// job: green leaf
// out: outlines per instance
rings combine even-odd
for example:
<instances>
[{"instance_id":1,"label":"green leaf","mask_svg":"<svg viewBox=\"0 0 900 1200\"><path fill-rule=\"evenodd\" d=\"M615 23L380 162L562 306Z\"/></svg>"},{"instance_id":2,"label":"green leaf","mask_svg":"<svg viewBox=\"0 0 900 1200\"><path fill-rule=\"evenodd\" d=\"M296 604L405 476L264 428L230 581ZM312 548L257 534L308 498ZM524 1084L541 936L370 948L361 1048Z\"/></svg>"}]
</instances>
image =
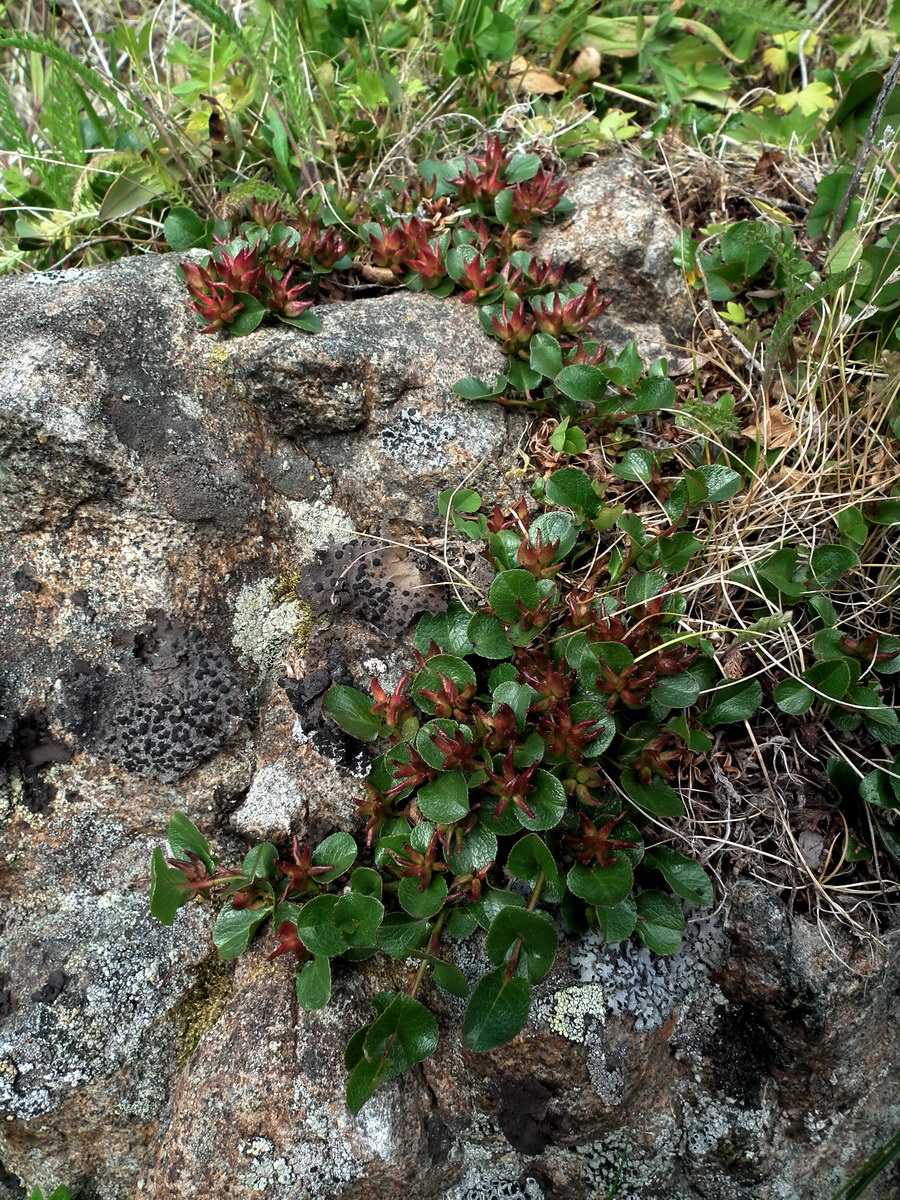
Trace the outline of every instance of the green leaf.
<instances>
[{"instance_id":1,"label":"green leaf","mask_svg":"<svg viewBox=\"0 0 900 1200\"><path fill-rule=\"evenodd\" d=\"M463 836L459 851L454 849L455 842L451 841L450 847L445 853L446 860L454 874L470 874L483 869L496 860L498 847L497 836L483 825L479 823Z\"/></svg>"},{"instance_id":2,"label":"green leaf","mask_svg":"<svg viewBox=\"0 0 900 1200\"><path fill-rule=\"evenodd\" d=\"M492 399L503 394L507 385L507 377L498 373L492 385L487 384L474 377L464 377L452 385L452 390L467 400Z\"/></svg>"},{"instance_id":3,"label":"green leaf","mask_svg":"<svg viewBox=\"0 0 900 1200\"><path fill-rule=\"evenodd\" d=\"M101 204L98 219L101 224L110 221L119 221L161 196L167 195L167 191L157 183L148 182L144 170L138 169L119 174L112 182L105 195Z\"/></svg>"},{"instance_id":4,"label":"green leaf","mask_svg":"<svg viewBox=\"0 0 900 1200\"><path fill-rule=\"evenodd\" d=\"M658 572L647 572L633 575L629 580L625 592L625 602L628 607L633 607L644 603L658 595L664 590L667 585L666 577Z\"/></svg>"},{"instance_id":5,"label":"green leaf","mask_svg":"<svg viewBox=\"0 0 900 1200\"><path fill-rule=\"evenodd\" d=\"M692 557L703 544L700 539L686 531L679 531L662 540L659 544L660 562L661 568L668 574L673 575L680 574L685 568Z\"/></svg>"},{"instance_id":6,"label":"green leaf","mask_svg":"<svg viewBox=\"0 0 900 1200\"><path fill-rule=\"evenodd\" d=\"M307 1011L315 1011L327 1006L331 993L331 973L330 962L327 957L315 957L306 963L298 974L295 983L297 1003L300 1008Z\"/></svg>"},{"instance_id":7,"label":"green leaf","mask_svg":"<svg viewBox=\"0 0 900 1200\"><path fill-rule=\"evenodd\" d=\"M605 941L610 944L621 941L631 936L637 924L637 910L634 898L626 897L622 902L614 907L603 907L595 909L599 925Z\"/></svg>"},{"instance_id":8,"label":"green leaf","mask_svg":"<svg viewBox=\"0 0 900 1200\"><path fill-rule=\"evenodd\" d=\"M585 364L576 364L564 367L555 378L555 385L562 393L580 403L595 405L599 403L605 398L608 388L608 379L604 371L597 367Z\"/></svg>"},{"instance_id":9,"label":"green leaf","mask_svg":"<svg viewBox=\"0 0 900 1200\"><path fill-rule=\"evenodd\" d=\"M529 685L512 681L507 681L499 684L494 688L492 695L492 712L496 713L500 705L504 704L510 707L515 715L519 730L523 727L528 709L537 694Z\"/></svg>"},{"instance_id":10,"label":"green leaf","mask_svg":"<svg viewBox=\"0 0 900 1200\"><path fill-rule=\"evenodd\" d=\"M434 981L438 987L452 995L462 999L468 998L469 986L464 974L455 966L442 960L437 960L432 963L432 972Z\"/></svg>"},{"instance_id":11,"label":"green leaf","mask_svg":"<svg viewBox=\"0 0 900 1200\"><path fill-rule=\"evenodd\" d=\"M216 863L210 853L209 843L192 822L184 814L176 813L170 818L167 829L167 837L172 857L179 860L190 861L190 853L198 857L210 873L214 870Z\"/></svg>"},{"instance_id":12,"label":"green leaf","mask_svg":"<svg viewBox=\"0 0 900 1200\"><path fill-rule=\"evenodd\" d=\"M441 771L446 754L436 747L433 737L443 734L453 737L461 734L465 743L471 743L473 734L469 726L460 724L449 718L438 718L427 722L420 727L415 737L415 749L428 766Z\"/></svg>"},{"instance_id":13,"label":"green leaf","mask_svg":"<svg viewBox=\"0 0 900 1200\"><path fill-rule=\"evenodd\" d=\"M359 867L351 873L350 884L351 891L361 895L372 896L380 901L383 891L383 882L381 874L377 871L368 867Z\"/></svg>"},{"instance_id":14,"label":"green leaf","mask_svg":"<svg viewBox=\"0 0 900 1200\"><path fill-rule=\"evenodd\" d=\"M517 605L517 600L525 610L534 610L541 600L555 591L555 586L551 580L538 580L529 571L517 569L502 572L495 577L489 589L489 602L496 615L503 621L511 624L520 620L522 615Z\"/></svg>"},{"instance_id":15,"label":"green leaf","mask_svg":"<svg viewBox=\"0 0 900 1200\"><path fill-rule=\"evenodd\" d=\"M652 453L644 449L632 449L625 453L620 463L615 466L612 473L617 477L626 480L645 483L649 483L652 478L656 460Z\"/></svg>"},{"instance_id":16,"label":"green leaf","mask_svg":"<svg viewBox=\"0 0 900 1200\"><path fill-rule=\"evenodd\" d=\"M637 934L648 948L658 954L663 955L673 953L680 944L685 922L681 908L672 897L656 890L647 890L639 893L636 898L636 906L638 915Z\"/></svg>"},{"instance_id":17,"label":"green leaf","mask_svg":"<svg viewBox=\"0 0 900 1200\"><path fill-rule=\"evenodd\" d=\"M762 689L759 682L754 679L719 686L712 694L712 703L698 716L704 725L710 726L748 720L757 711L762 699Z\"/></svg>"},{"instance_id":18,"label":"green leaf","mask_svg":"<svg viewBox=\"0 0 900 1200\"><path fill-rule=\"evenodd\" d=\"M514 906L522 908L526 906L525 898L520 894L495 888L489 886L483 890L481 900L470 906L468 910L475 918L482 928L487 929L500 911L507 906Z\"/></svg>"},{"instance_id":19,"label":"green leaf","mask_svg":"<svg viewBox=\"0 0 900 1200\"><path fill-rule=\"evenodd\" d=\"M419 620L415 634L416 647L422 655L428 653L430 642L434 641L444 652L460 658L471 653L472 645L467 635L467 629L472 615L461 604L453 603L448 608L446 612L438 614L426 614Z\"/></svg>"},{"instance_id":20,"label":"green leaf","mask_svg":"<svg viewBox=\"0 0 900 1200\"><path fill-rule=\"evenodd\" d=\"M172 207L163 223L164 236L171 250L180 253L206 245L209 237L205 222L189 208L182 206Z\"/></svg>"},{"instance_id":21,"label":"green leaf","mask_svg":"<svg viewBox=\"0 0 900 1200\"><path fill-rule=\"evenodd\" d=\"M516 878L533 882L537 877L538 873L542 872L547 880L553 882L559 878L559 870L554 857L544 841L535 834L529 833L520 838L513 846L508 855L506 866L508 871Z\"/></svg>"},{"instance_id":22,"label":"green leaf","mask_svg":"<svg viewBox=\"0 0 900 1200\"><path fill-rule=\"evenodd\" d=\"M598 697L574 701L570 705L570 714L573 724L586 720L592 720L595 724L594 737L582 747L581 753L584 758L596 758L610 746L616 734L615 718L607 711L605 698Z\"/></svg>"},{"instance_id":23,"label":"green leaf","mask_svg":"<svg viewBox=\"0 0 900 1200\"><path fill-rule=\"evenodd\" d=\"M373 897L350 892L339 897L332 910L331 919L341 934L346 944L351 947L370 946L374 944L376 931L384 915L384 908L380 901Z\"/></svg>"},{"instance_id":24,"label":"green leaf","mask_svg":"<svg viewBox=\"0 0 900 1200\"><path fill-rule=\"evenodd\" d=\"M448 892L447 884L441 874L434 874L427 888L420 890L419 880L412 877L405 877L400 879L397 896L399 903L406 912L412 916L428 919L436 914L442 908Z\"/></svg>"},{"instance_id":25,"label":"green leaf","mask_svg":"<svg viewBox=\"0 0 900 1200\"><path fill-rule=\"evenodd\" d=\"M676 393L674 385L668 378L648 375L638 381L634 396L624 396L622 406L626 412L633 413L651 412L674 407L676 403Z\"/></svg>"},{"instance_id":26,"label":"green leaf","mask_svg":"<svg viewBox=\"0 0 900 1200\"><path fill-rule=\"evenodd\" d=\"M288 317L281 314L276 314L279 321L294 328L297 328L309 333L315 334L321 331L321 319L316 313L310 312L306 312L301 315L296 317Z\"/></svg>"},{"instance_id":27,"label":"green leaf","mask_svg":"<svg viewBox=\"0 0 900 1200\"><path fill-rule=\"evenodd\" d=\"M456 908L451 910L445 926L446 933L456 940L466 940L479 926L475 917L468 909L464 910Z\"/></svg>"},{"instance_id":28,"label":"green leaf","mask_svg":"<svg viewBox=\"0 0 900 1200\"><path fill-rule=\"evenodd\" d=\"M833 585L846 571L859 564L859 558L855 551L845 546L837 545L823 545L815 548L810 557L810 566L811 582L820 588L827 588Z\"/></svg>"},{"instance_id":29,"label":"green leaf","mask_svg":"<svg viewBox=\"0 0 900 1200\"><path fill-rule=\"evenodd\" d=\"M782 711L792 715L800 715L808 711L816 699L814 692L798 679L789 678L780 682L773 690L773 698L778 706Z\"/></svg>"},{"instance_id":30,"label":"green leaf","mask_svg":"<svg viewBox=\"0 0 900 1200\"><path fill-rule=\"evenodd\" d=\"M233 296L244 306L234 320L227 325L228 332L234 337L245 336L256 329L267 313L267 309L256 297L241 291L236 291Z\"/></svg>"},{"instance_id":31,"label":"green leaf","mask_svg":"<svg viewBox=\"0 0 900 1200\"><path fill-rule=\"evenodd\" d=\"M545 495L548 502L561 507L569 508L576 512L583 512L589 518L595 517L599 511L601 502L586 474L580 469L573 467L566 467L552 473L546 481L545 488Z\"/></svg>"},{"instance_id":32,"label":"green leaf","mask_svg":"<svg viewBox=\"0 0 900 1200\"><path fill-rule=\"evenodd\" d=\"M570 514L562 512L545 512L535 519L529 527L529 539L534 543L539 534L543 546L558 542L553 561L560 562L566 558L574 546L579 536L579 530Z\"/></svg>"},{"instance_id":33,"label":"green leaf","mask_svg":"<svg viewBox=\"0 0 900 1200\"><path fill-rule=\"evenodd\" d=\"M177 910L191 899L193 893L186 887L187 879L183 872L168 865L160 849L156 848L152 853L151 864L150 911L152 916L164 925L171 926Z\"/></svg>"},{"instance_id":34,"label":"green leaf","mask_svg":"<svg viewBox=\"0 0 900 1200\"><path fill-rule=\"evenodd\" d=\"M404 913L390 913L384 919L376 932L376 943L385 953L395 958L405 958L420 948L429 931L429 926L427 921L410 917Z\"/></svg>"},{"instance_id":35,"label":"green leaf","mask_svg":"<svg viewBox=\"0 0 900 1200\"><path fill-rule=\"evenodd\" d=\"M372 713L373 699L357 689L346 685L333 685L326 693L323 704L323 713L350 735L363 741L372 741L386 733L384 723Z\"/></svg>"},{"instance_id":36,"label":"green leaf","mask_svg":"<svg viewBox=\"0 0 900 1200\"><path fill-rule=\"evenodd\" d=\"M522 827L534 831L553 829L559 824L566 806L566 797L564 788L559 779L543 769L537 769L531 779L532 789L525 797L525 802L530 810L534 813L534 817L529 817L519 809L515 809L518 820Z\"/></svg>"},{"instance_id":37,"label":"green leaf","mask_svg":"<svg viewBox=\"0 0 900 1200\"><path fill-rule=\"evenodd\" d=\"M313 866L328 866L333 869L317 875L316 878L319 883L328 883L347 871L355 860L358 852L358 848L352 836L344 832L336 832L325 839L317 846L312 855L311 862Z\"/></svg>"},{"instance_id":38,"label":"green leaf","mask_svg":"<svg viewBox=\"0 0 900 1200\"><path fill-rule=\"evenodd\" d=\"M249 882L271 878L277 872L273 865L278 857L278 850L272 843L264 842L249 851L245 856L242 864L241 873Z\"/></svg>"},{"instance_id":39,"label":"green leaf","mask_svg":"<svg viewBox=\"0 0 900 1200\"><path fill-rule=\"evenodd\" d=\"M742 489L743 483L740 475L730 468L716 464L705 464L696 469L705 482L708 493L707 502L721 502L729 499Z\"/></svg>"},{"instance_id":40,"label":"green leaf","mask_svg":"<svg viewBox=\"0 0 900 1200\"><path fill-rule=\"evenodd\" d=\"M334 924L333 911L339 897L332 895L319 895L303 905L296 922L299 935L303 943L312 954L329 957L340 955L348 946L342 933Z\"/></svg>"},{"instance_id":41,"label":"green leaf","mask_svg":"<svg viewBox=\"0 0 900 1200\"><path fill-rule=\"evenodd\" d=\"M683 672L677 675L661 678L651 693L652 700L658 704L672 708L687 708L695 703L699 695L701 688L699 681L689 672Z\"/></svg>"},{"instance_id":42,"label":"green leaf","mask_svg":"<svg viewBox=\"0 0 900 1200\"><path fill-rule=\"evenodd\" d=\"M683 898L696 904L711 905L713 898L712 886L705 871L699 863L666 846L656 846L646 852L644 864L660 871L673 891Z\"/></svg>"},{"instance_id":43,"label":"green leaf","mask_svg":"<svg viewBox=\"0 0 900 1200\"><path fill-rule=\"evenodd\" d=\"M554 378L562 369L562 353L559 343L556 338L542 332L538 332L533 335L529 344L530 360L530 365L533 370L548 378Z\"/></svg>"},{"instance_id":44,"label":"green leaf","mask_svg":"<svg viewBox=\"0 0 900 1200\"><path fill-rule=\"evenodd\" d=\"M245 950L260 924L268 917L272 910L270 906L257 910L249 909L233 909L229 904L219 912L213 931L213 941L218 951L220 958L225 960L235 958Z\"/></svg>"},{"instance_id":45,"label":"green leaf","mask_svg":"<svg viewBox=\"0 0 900 1200\"><path fill-rule=\"evenodd\" d=\"M418 674L413 682L413 689L420 689L424 686L429 690L435 690L430 684L422 684L418 682L424 675L429 674L436 676L440 675L452 681L460 691L476 683L476 675L471 666L461 657L451 654L440 654L427 659L425 670Z\"/></svg>"},{"instance_id":46,"label":"green leaf","mask_svg":"<svg viewBox=\"0 0 900 1200\"><path fill-rule=\"evenodd\" d=\"M588 904L604 908L611 908L617 906L630 894L633 884L633 871L631 863L623 853L617 853L611 866L605 867L595 864L589 867L580 863L574 864L568 873L566 882L570 891Z\"/></svg>"},{"instance_id":47,"label":"green leaf","mask_svg":"<svg viewBox=\"0 0 900 1200\"><path fill-rule=\"evenodd\" d=\"M884 771L877 769L866 774L859 784L859 793L863 800L882 808L893 809L900 808L900 796L897 791L898 781L890 778Z\"/></svg>"},{"instance_id":48,"label":"green leaf","mask_svg":"<svg viewBox=\"0 0 900 1200\"><path fill-rule=\"evenodd\" d=\"M485 974L477 985L468 1004L463 1025L463 1039L467 1047L476 1052L484 1052L510 1041L520 1032L526 1021L530 1005L530 986L526 980L518 976L507 979L502 968Z\"/></svg>"},{"instance_id":49,"label":"green leaf","mask_svg":"<svg viewBox=\"0 0 900 1200\"><path fill-rule=\"evenodd\" d=\"M533 983L543 979L552 967L556 954L558 939L552 919L546 913L532 912L518 907L507 907L497 915L489 928L485 942L485 949L490 960L496 966L504 965L520 937L521 945L516 973Z\"/></svg>"},{"instance_id":50,"label":"green leaf","mask_svg":"<svg viewBox=\"0 0 900 1200\"><path fill-rule=\"evenodd\" d=\"M526 182L534 177L541 166L540 156L534 154L516 153L511 157L505 173L505 179L508 184Z\"/></svg>"},{"instance_id":51,"label":"green leaf","mask_svg":"<svg viewBox=\"0 0 900 1200\"><path fill-rule=\"evenodd\" d=\"M399 993L369 1027L363 1047L364 1058L369 1061L376 1061L387 1054L391 1065L392 1074L405 1070L433 1054L438 1045L439 1037L436 1021L433 1016L419 1001Z\"/></svg>"},{"instance_id":52,"label":"green leaf","mask_svg":"<svg viewBox=\"0 0 900 1200\"><path fill-rule=\"evenodd\" d=\"M638 807L652 815L665 818L684 816L684 807L678 794L660 778L655 777L646 785L632 771L627 771L622 774L621 780L622 786L628 796Z\"/></svg>"},{"instance_id":53,"label":"green leaf","mask_svg":"<svg viewBox=\"0 0 900 1200\"><path fill-rule=\"evenodd\" d=\"M347 1107L353 1115L358 1114L362 1107L372 1095L382 1081L389 1076L389 1069L387 1060L371 1062L361 1057L349 1076L346 1093Z\"/></svg>"},{"instance_id":54,"label":"green leaf","mask_svg":"<svg viewBox=\"0 0 900 1200\"><path fill-rule=\"evenodd\" d=\"M469 793L465 777L461 771L454 770L440 773L434 781L419 788L416 798L419 809L425 818L438 824L450 824L465 817L469 811Z\"/></svg>"},{"instance_id":55,"label":"green leaf","mask_svg":"<svg viewBox=\"0 0 900 1200\"><path fill-rule=\"evenodd\" d=\"M438 512L442 516L447 516L448 512L455 511L470 514L476 513L481 507L483 501L478 493L470 488L446 488L437 497Z\"/></svg>"},{"instance_id":56,"label":"green leaf","mask_svg":"<svg viewBox=\"0 0 900 1200\"><path fill-rule=\"evenodd\" d=\"M875 525L900 525L900 499L891 499L873 505L866 513L867 519Z\"/></svg>"},{"instance_id":57,"label":"green leaf","mask_svg":"<svg viewBox=\"0 0 900 1200\"><path fill-rule=\"evenodd\" d=\"M856 546L860 546L865 542L868 535L868 526L861 509L855 505L851 505L837 514L836 521L841 537L851 542Z\"/></svg>"},{"instance_id":58,"label":"green leaf","mask_svg":"<svg viewBox=\"0 0 900 1200\"><path fill-rule=\"evenodd\" d=\"M477 612L472 615L467 627L467 636L476 651L481 657L489 659L505 659L512 655L514 648L507 637L503 625L496 617L488 613Z\"/></svg>"}]
</instances>

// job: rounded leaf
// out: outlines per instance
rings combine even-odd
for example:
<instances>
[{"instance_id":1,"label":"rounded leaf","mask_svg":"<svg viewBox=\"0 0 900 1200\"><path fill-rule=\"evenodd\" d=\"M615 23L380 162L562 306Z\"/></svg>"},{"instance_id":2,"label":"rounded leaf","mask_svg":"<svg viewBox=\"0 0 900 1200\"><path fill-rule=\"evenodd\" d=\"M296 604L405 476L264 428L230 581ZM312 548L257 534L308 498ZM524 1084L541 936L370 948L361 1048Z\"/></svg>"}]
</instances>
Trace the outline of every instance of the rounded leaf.
<instances>
[{"instance_id":1,"label":"rounded leaf","mask_svg":"<svg viewBox=\"0 0 900 1200\"><path fill-rule=\"evenodd\" d=\"M401 878L397 895L399 903L405 911L412 916L427 919L435 915L442 908L447 896L448 888L442 875L434 874L427 888L420 890L419 881L412 877Z\"/></svg>"},{"instance_id":2,"label":"rounded leaf","mask_svg":"<svg viewBox=\"0 0 900 1200\"><path fill-rule=\"evenodd\" d=\"M713 898L712 886L706 873L701 865L670 847L660 845L648 850L644 859L646 866L660 870L673 892L691 902L704 905L711 905Z\"/></svg>"},{"instance_id":3,"label":"rounded leaf","mask_svg":"<svg viewBox=\"0 0 900 1200\"><path fill-rule=\"evenodd\" d=\"M469 811L469 793L465 777L460 770L442 772L431 782L419 788L416 798L419 809L425 818L438 824L450 824L465 817Z\"/></svg>"},{"instance_id":4,"label":"rounded leaf","mask_svg":"<svg viewBox=\"0 0 900 1200\"><path fill-rule=\"evenodd\" d=\"M658 891L649 890L638 893L635 901L638 915L637 934L647 947L656 953L662 955L673 953L680 944L685 922L681 908L672 897Z\"/></svg>"},{"instance_id":5,"label":"rounded leaf","mask_svg":"<svg viewBox=\"0 0 900 1200\"><path fill-rule=\"evenodd\" d=\"M298 1006L307 1011L319 1010L327 1005L331 995L331 973L330 962L327 957L315 957L306 963L296 977L295 987Z\"/></svg>"},{"instance_id":6,"label":"rounded leaf","mask_svg":"<svg viewBox=\"0 0 900 1200\"><path fill-rule=\"evenodd\" d=\"M485 948L491 962L498 966L504 965L521 938L517 973L532 982L542 980L552 967L556 954L558 939L552 919L545 913L533 912L517 907L509 907L502 910L491 924L486 937Z\"/></svg>"},{"instance_id":7,"label":"rounded leaf","mask_svg":"<svg viewBox=\"0 0 900 1200\"><path fill-rule=\"evenodd\" d=\"M312 853L311 862L313 866L327 866L331 869L315 876L319 883L329 882L346 872L355 860L358 852L357 846L353 838L345 832L336 832L322 841Z\"/></svg>"},{"instance_id":8,"label":"rounded leaf","mask_svg":"<svg viewBox=\"0 0 900 1200\"><path fill-rule=\"evenodd\" d=\"M258 910L246 909L234 909L229 904L220 911L213 930L213 940L221 959L231 959L236 957L246 949L260 924L267 918L271 911L271 906Z\"/></svg>"},{"instance_id":9,"label":"rounded leaf","mask_svg":"<svg viewBox=\"0 0 900 1200\"><path fill-rule=\"evenodd\" d=\"M383 734L385 729L382 721L372 713L373 699L357 689L344 685L335 685L327 690L323 704L323 712L342 729L353 737L366 741L374 740Z\"/></svg>"},{"instance_id":10,"label":"rounded leaf","mask_svg":"<svg viewBox=\"0 0 900 1200\"><path fill-rule=\"evenodd\" d=\"M527 981L519 976L506 979L504 969L500 968L483 976L474 990L467 1007L463 1025L463 1040L468 1048L477 1052L485 1052L509 1041L520 1032L527 1018L530 1005L530 987Z\"/></svg>"},{"instance_id":11,"label":"rounded leaf","mask_svg":"<svg viewBox=\"0 0 900 1200\"><path fill-rule=\"evenodd\" d=\"M757 711L762 699L762 689L758 680L754 679L724 685L717 688L712 695L712 701L700 715L700 720L708 726L748 720Z\"/></svg>"},{"instance_id":12,"label":"rounded leaf","mask_svg":"<svg viewBox=\"0 0 900 1200\"><path fill-rule=\"evenodd\" d=\"M621 903L630 894L633 884L633 871L630 861L622 854L617 854L614 863L608 867L603 867L598 864L589 867L576 862L568 873L566 882L571 892L587 903L602 908L611 908Z\"/></svg>"},{"instance_id":13,"label":"rounded leaf","mask_svg":"<svg viewBox=\"0 0 900 1200\"><path fill-rule=\"evenodd\" d=\"M538 768L530 779L534 790L527 793L524 799L529 809L535 814L530 818L519 808L514 809L521 827L534 831L554 829L559 823L566 808L566 795L562 783L554 776L545 770Z\"/></svg>"}]
</instances>

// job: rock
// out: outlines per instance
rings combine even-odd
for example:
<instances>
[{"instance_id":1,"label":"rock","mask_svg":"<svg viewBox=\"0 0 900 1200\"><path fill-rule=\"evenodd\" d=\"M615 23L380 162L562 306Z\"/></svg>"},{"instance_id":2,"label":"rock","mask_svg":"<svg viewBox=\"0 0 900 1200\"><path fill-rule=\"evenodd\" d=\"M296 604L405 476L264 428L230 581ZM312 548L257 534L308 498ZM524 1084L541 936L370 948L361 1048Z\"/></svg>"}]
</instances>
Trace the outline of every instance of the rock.
<instances>
[{"instance_id":1,"label":"rock","mask_svg":"<svg viewBox=\"0 0 900 1200\"><path fill-rule=\"evenodd\" d=\"M683 949L665 961L630 943L605 948L593 937L565 942L519 1039L484 1056L467 1052L457 1035L463 1002L428 990L443 1035L438 1057L383 1087L355 1119L345 1109L342 1051L348 1036L371 1016L374 993L406 984L407 964L376 958L364 965L336 962L332 1006L316 1014L296 1009L290 966L265 938L236 964L219 962L210 948L211 908L191 902L166 929L147 915L148 859L175 810L191 816L225 862L238 861L252 839L271 838L285 851L291 832L317 839L352 824L366 759L359 745L322 724L321 698L330 683L394 682L411 661L403 625L419 608L403 593L433 586L432 563L393 547L380 567L338 572L341 548L415 542L437 529L434 493L465 481L502 500L522 423L499 409L462 402L449 387L462 374L490 377L502 361L466 306L405 293L324 308L321 336L268 328L233 343L199 335L168 257L145 256L96 270L0 281L0 310L8 358L0 373L0 703L0 881L5 895L0 961L0 1200L67 1183L80 1200L200 1200L211 1194L273 1200L589 1200L618 1185L618 1200L826 1200L894 1127L900 1092L891 1058L900 983L896 936L871 947L831 928L832 956L815 926L755 883L737 883L717 918L693 914ZM661 250L670 233L623 165L604 164L572 189L614 188L640 247L633 300L621 299L617 314L646 314L654 294L667 304L673 332L684 315ZM587 270L598 268L579 217L548 235ZM452 951L471 982L486 966L476 938ZM870 1189L871 1200L896 1195L896 1168Z\"/></svg>"},{"instance_id":2,"label":"rock","mask_svg":"<svg viewBox=\"0 0 900 1200\"><path fill-rule=\"evenodd\" d=\"M437 523L435 493L474 474L495 489L523 426L494 405L473 406L451 392L449 384L472 368L491 373L503 362L470 309L408 294L323 309L322 341L291 330L266 330L233 344L199 334L170 257L146 256L98 269L4 279L0 285L5 354L0 376L0 807L4 909L0 973L0 1197L20 1195L19 1179L49 1191L61 1181L108 1200L133 1197L184 1067L230 996L232 968L209 960L209 911L188 905L170 931L147 918L148 861L173 811L186 812L233 860L247 848L241 836L321 835L353 823L360 751L326 735L308 714L309 734L274 677L292 663L300 667L311 629L323 647L328 615L315 616L294 588L300 570L319 547L344 545L362 528L406 539ZM391 577L390 638L363 623L343 635L330 667L363 687L373 670L390 670L405 616L399 559ZM395 424L398 405L440 452L399 455L380 470L365 467Z\"/></svg>"},{"instance_id":3,"label":"rock","mask_svg":"<svg viewBox=\"0 0 900 1200\"><path fill-rule=\"evenodd\" d=\"M566 263L583 283L596 277L601 295L612 295L614 303L594 324L598 338L617 351L632 337L645 360L667 357L671 364L682 359L694 318L693 304L680 267L673 262L672 249L678 230L640 170L640 160L629 154L603 156L597 164L580 170L571 175L566 196L576 204L575 212L562 223L542 230L537 249L541 255Z\"/></svg>"}]
</instances>

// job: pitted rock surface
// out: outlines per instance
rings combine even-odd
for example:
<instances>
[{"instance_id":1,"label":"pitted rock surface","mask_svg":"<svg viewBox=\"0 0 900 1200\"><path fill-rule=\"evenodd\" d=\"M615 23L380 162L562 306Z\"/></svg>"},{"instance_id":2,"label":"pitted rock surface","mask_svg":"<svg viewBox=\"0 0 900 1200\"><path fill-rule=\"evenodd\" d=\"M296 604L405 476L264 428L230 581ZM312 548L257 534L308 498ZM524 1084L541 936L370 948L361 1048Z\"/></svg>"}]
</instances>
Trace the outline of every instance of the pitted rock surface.
<instances>
[{"instance_id":1,"label":"pitted rock surface","mask_svg":"<svg viewBox=\"0 0 900 1200\"><path fill-rule=\"evenodd\" d=\"M319 551L312 563L304 567L298 589L316 615L333 614L346 610L390 637L398 637L418 614L442 612L447 606L447 587L424 557L409 550L370 539L355 539L347 543Z\"/></svg>"},{"instance_id":2,"label":"pitted rock surface","mask_svg":"<svg viewBox=\"0 0 900 1200\"><path fill-rule=\"evenodd\" d=\"M231 661L198 629L187 629L182 622L158 614L148 631L136 636L131 649L117 659L118 673L82 674L71 683L62 706L62 717L81 745L138 775L164 782L175 782L218 751L238 729L243 717L244 688Z\"/></svg>"}]
</instances>

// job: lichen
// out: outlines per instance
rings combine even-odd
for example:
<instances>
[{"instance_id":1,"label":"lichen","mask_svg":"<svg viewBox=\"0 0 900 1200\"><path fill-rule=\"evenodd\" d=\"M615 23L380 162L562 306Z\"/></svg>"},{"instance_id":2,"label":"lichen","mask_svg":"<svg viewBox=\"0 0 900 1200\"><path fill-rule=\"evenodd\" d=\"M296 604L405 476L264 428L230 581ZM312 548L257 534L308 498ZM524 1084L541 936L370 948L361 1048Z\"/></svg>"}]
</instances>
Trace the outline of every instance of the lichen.
<instances>
[{"instance_id":1,"label":"lichen","mask_svg":"<svg viewBox=\"0 0 900 1200\"><path fill-rule=\"evenodd\" d=\"M177 1030L179 1063L184 1063L190 1058L203 1036L218 1020L232 992L232 973L228 964L219 959L217 954L211 952L194 970L195 982L173 1010L171 1016Z\"/></svg>"},{"instance_id":2,"label":"lichen","mask_svg":"<svg viewBox=\"0 0 900 1200\"><path fill-rule=\"evenodd\" d=\"M283 594L283 580L268 577L244 586L235 598L232 643L239 652L241 663L245 668L255 664L264 678L275 670L288 653L303 651L316 620L308 603L296 596L289 600Z\"/></svg>"}]
</instances>

